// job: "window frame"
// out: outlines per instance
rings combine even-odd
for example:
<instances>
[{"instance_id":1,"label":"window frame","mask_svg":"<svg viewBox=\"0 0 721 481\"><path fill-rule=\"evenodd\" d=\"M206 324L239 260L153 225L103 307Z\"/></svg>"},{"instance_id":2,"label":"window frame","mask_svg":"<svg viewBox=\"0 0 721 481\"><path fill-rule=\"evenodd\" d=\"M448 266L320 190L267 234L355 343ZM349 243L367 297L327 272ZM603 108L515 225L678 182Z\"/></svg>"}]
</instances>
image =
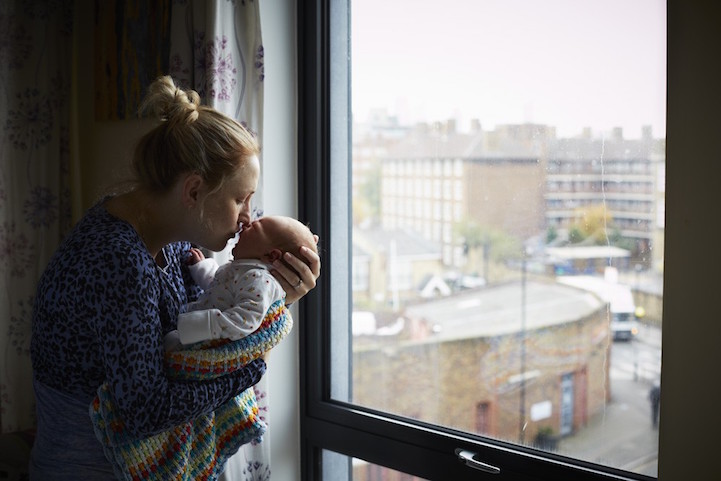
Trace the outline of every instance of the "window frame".
<instances>
[{"instance_id":1,"label":"window frame","mask_svg":"<svg viewBox=\"0 0 721 481\"><path fill-rule=\"evenodd\" d=\"M335 67L331 55L331 8L342 8L347 2L331 0L301 0L297 6L298 74L298 170L299 212L321 238L323 272L316 287L300 304L300 317L305 320L299 324L300 362L301 471L303 480L323 480L322 450L328 450L427 479L478 479L484 477L482 472L468 467L459 461L456 451L462 449L477 453L477 459L501 469L492 479L511 480L535 479L576 480L580 476L589 480L650 480L655 478L536 450L522 446L405 418L334 400L330 396L331 362L330 344L331 290L335 262L350 264L350 260L334 258L334 242L348 241L349 232L334 233L331 224L331 207L337 207L331 196L332 169L344 164L331 158L331 110L332 106L331 69ZM352 278L348 276L348 290L350 294ZM344 469L351 470L349 459ZM350 157L346 167L350 171Z\"/></svg>"}]
</instances>

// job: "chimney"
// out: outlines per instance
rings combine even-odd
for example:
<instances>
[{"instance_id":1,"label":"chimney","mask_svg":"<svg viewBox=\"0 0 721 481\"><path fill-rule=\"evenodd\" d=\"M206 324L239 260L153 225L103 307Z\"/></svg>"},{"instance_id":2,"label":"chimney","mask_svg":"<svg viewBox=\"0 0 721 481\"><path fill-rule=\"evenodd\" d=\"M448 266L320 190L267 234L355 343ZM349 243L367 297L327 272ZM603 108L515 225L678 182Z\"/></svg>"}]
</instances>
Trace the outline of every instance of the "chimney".
<instances>
[{"instance_id":1,"label":"chimney","mask_svg":"<svg viewBox=\"0 0 721 481\"><path fill-rule=\"evenodd\" d=\"M456 120L454 119L448 119L446 125L446 134L455 134L456 132Z\"/></svg>"},{"instance_id":2,"label":"chimney","mask_svg":"<svg viewBox=\"0 0 721 481\"><path fill-rule=\"evenodd\" d=\"M643 127L642 125L642 139L645 140L651 140L653 139L652 126L648 125L644 125Z\"/></svg>"}]
</instances>

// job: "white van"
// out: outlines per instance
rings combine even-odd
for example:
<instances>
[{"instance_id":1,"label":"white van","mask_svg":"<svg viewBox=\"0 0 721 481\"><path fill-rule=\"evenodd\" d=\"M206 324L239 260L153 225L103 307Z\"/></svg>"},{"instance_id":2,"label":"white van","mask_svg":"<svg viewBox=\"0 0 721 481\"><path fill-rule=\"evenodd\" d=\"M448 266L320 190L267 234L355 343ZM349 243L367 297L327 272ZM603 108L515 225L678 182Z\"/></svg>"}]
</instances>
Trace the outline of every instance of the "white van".
<instances>
[{"instance_id":1,"label":"white van","mask_svg":"<svg viewBox=\"0 0 721 481\"><path fill-rule=\"evenodd\" d=\"M638 323L635 314L636 310L631 290L628 286L617 284L611 287L610 305L611 321L610 325L614 340L632 340L638 333Z\"/></svg>"},{"instance_id":2,"label":"white van","mask_svg":"<svg viewBox=\"0 0 721 481\"><path fill-rule=\"evenodd\" d=\"M636 308L631 290L629 286L598 277L586 276L564 276L557 278L558 282L583 289L593 293L609 304L610 318L610 324L613 340L624 340L629 341L635 338L638 333L639 326L636 317Z\"/></svg>"}]
</instances>

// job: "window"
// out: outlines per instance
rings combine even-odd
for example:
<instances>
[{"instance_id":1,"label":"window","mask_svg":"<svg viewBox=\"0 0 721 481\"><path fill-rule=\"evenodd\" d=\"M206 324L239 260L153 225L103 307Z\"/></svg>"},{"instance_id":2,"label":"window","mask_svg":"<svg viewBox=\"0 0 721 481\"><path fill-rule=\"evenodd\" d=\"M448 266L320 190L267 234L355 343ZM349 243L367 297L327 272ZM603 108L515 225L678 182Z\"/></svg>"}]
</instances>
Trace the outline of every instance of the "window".
<instances>
[{"instance_id":1,"label":"window","mask_svg":"<svg viewBox=\"0 0 721 481\"><path fill-rule=\"evenodd\" d=\"M359 63L353 41L362 42L362 16L373 35L395 45L398 69L408 68L415 49L429 48L399 34L414 26L399 2L384 2L383 20L357 10L382 8L369 2L321 2L300 14L301 53L301 122L317 127L312 135L300 136L302 156L319 161L305 163L300 186L306 190L303 207L327 242L324 254L324 292L308 298L306 316L319 320L305 330L307 343L304 431L326 479L350 479L351 467L322 450L371 461L382 480L383 467L429 479L470 479L478 473L458 462L458 449L476 453L476 459L501 469L502 479L572 479L580 468L592 479L620 478L641 479L655 475L655 466L633 467L624 457L590 456L572 439L592 428L593 419L610 417L615 393L629 386L615 380L632 381L636 402L660 377L660 346L642 353L636 342L615 342L612 321L616 298L604 288L570 286L556 280L560 277L590 277L630 289L662 278L662 249L654 249L660 234L646 219L610 213L613 202L629 202L643 195L662 209L663 185L638 191L638 175L659 179L665 162L663 119L656 130L638 127L638 138L618 129L593 133L583 124L556 126L552 119L530 122L525 118L471 121L468 132L450 118L428 118L425 123L404 120L398 112L384 112L383 122L363 126L363 133L377 129L369 142L384 141L385 151L375 159L388 178L377 179L378 203L360 213L355 208L369 200L351 196L353 151L363 139L353 134L361 116L354 101L365 92L353 73L359 70L381 71L376 65ZM361 298L349 288L356 238L363 234L376 241L367 272L369 295ZM460 22L472 6L476 22L489 9L495 22L500 23L497 7L511 2L449 2L433 6ZM452 172L464 172L453 192L464 215L450 230L435 221L451 217L435 199L450 197ZM647 1L644 16L659 21L651 55L664 56L664 3ZM404 208L419 189L402 187L425 175L425 225L407 221L418 209ZM375 329L353 336L349 322L359 308L374 311ZM495 53L488 43L481 51L488 56L484 77L500 97L509 87L490 78L506 63L493 64ZM512 27L531 17L530 31L557 32L559 25L544 25L540 16L514 13ZM663 118L665 90L643 86L656 93L647 123ZM436 23L422 27L424 4L414 1L414 25L428 33ZM647 429L652 429L645 399L633 407ZM444 35L426 36L435 44L425 54L441 55ZM379 22L392 22L396 36L384 37ZM531 34L510 28L529 49ZM379 119L379 105L369 104L374 122ZM421 294L428 283L435 283L428 299ZM630 368L643 357L643 372ZM609 2L599 2L599 11L607 10ZM504 43L520 41L510 34ZM606 34L600 43L612 47ZM650 335L661 337L657 325ZM556 304L547 315L547 304Z\"/></svg>"}]
</instances>

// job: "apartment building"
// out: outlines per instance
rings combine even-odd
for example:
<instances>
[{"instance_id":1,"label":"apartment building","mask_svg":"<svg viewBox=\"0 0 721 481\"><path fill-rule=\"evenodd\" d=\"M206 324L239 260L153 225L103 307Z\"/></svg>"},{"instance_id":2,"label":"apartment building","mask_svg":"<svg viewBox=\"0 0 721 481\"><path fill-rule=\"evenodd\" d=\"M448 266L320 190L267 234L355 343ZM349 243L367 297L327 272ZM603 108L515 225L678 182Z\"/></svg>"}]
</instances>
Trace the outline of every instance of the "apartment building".
<instances>
[{"instance_id":1,"label":"apartment building","mask_svg":"<svg viewBox=\"0 0 721 481\"><path fill-rule=\"evenodd\" d=\"M353 280L352 285L354 306L383 306L397 310L400 303L419 298L418 293L424 280L433 275L442 275L443 265L439 245L425 239L406 229L383 229L378 226L369 226L365 228L356 228L353 232L353 255L352 262Z\"/></svg>"},{"instance_id":2,"label":"apartment building","mask_svg":"<svg viewBox=\"0 0 721 481\"><path fill-rule=\"evenodd\" d=\"M491 132L482 131L479 126L469 133L457 133L454 123L419 126L389 147L384 158L380 159L380 224L387 229L403 228L413 230L425 238L442 245L443 262L448 266L461 266L464 261L464 238L457 228L460 223L472 222L484 228L500 230L523 241L544 228L544 160L548 142L554 134L553 129L538 125L511 126Z\"/></svg>"},{"instance_id":3,"label":"apartment building","mask_svg":"<svg viewBox=\"0 0 721 481\"><path fill-rule=\"evenodd\" d=\"M653 139L650 127L644 128L640 139L625 139L620 128L615 129L609 138L592 138L589 130L574 138L557 138L553 127L535 124L503 125L485 132L477 122L468 134L457 132L453 122L417 126L401 132L395 122L377 129L354 147L356 152L371 152L356 169L368 172L375 171L379 177L377 208L381 226L388 229L403 228L412 230L427 239L442 245L443 261L448 266L461 266L464 261L464 238L455 225L472 222L485 229L498 230L522 242L534 236L543 237L549 227L564 234L582 216L585 209L603 207L611 220L609 234L631 240L627 247L632 251L633 263L641 263L646 267L662 265L662 245L657 245L663 231L663 196L664 140ZM368 144L376 142L383 147L374 150ZM370 177L361 176L366 183Z\"/></svg>"},{"instance_id":4,"label":"apartment building","mask_svg":"<svg viewBox=\"0 0 721 481\"><path fill-rule=\"evenodd\" d=\"M655 257L661 255L662 245L653 252L659 230L663 228L663 206L659 201L663 187L664 140L653 139L650 127L645 127L640 139L624 139L621 128L615 128L610 138L591 138L588 134L575 138L554 139L549 145L546 174L545 215L546 226L562 230L569 229L585 209L604 206L612 221L613 227L623 237L635 241L631 249L637 261L651 267Z\"/></svg>"}]
</instances>

